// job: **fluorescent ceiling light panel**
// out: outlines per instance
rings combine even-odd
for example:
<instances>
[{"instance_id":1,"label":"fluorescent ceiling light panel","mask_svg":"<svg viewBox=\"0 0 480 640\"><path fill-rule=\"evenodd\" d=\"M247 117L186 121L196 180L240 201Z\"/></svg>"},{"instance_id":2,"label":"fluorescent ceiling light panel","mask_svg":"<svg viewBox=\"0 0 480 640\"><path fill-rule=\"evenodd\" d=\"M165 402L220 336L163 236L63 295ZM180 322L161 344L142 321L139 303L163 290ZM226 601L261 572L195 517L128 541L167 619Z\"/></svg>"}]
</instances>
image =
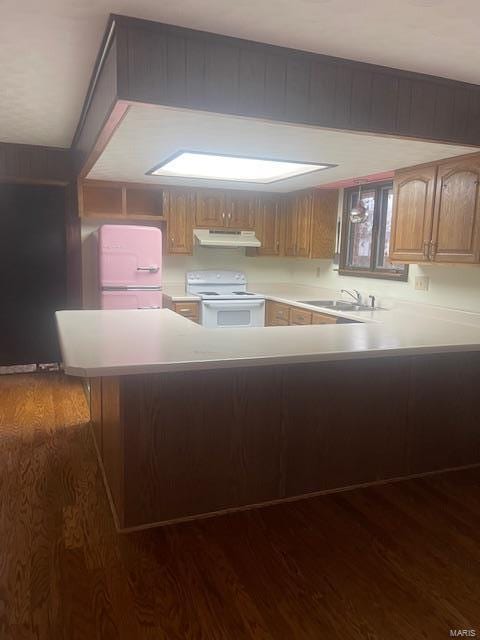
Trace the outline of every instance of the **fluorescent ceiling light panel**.
<instances>
[{"instance_id":1,"label":"fluorescent ceiling light panel","mask_svg":"<svg viewBox=\"0 0 480 640\"><path fill-rule=\"evenodd\" d=\"M258 183L265 184L290 178L329 168L336 165L327 164L307 163L269 159L252 158L199 152L182 151L147 172L150 175L169 177L176 177Z\"/></svg>"}]
</instances>

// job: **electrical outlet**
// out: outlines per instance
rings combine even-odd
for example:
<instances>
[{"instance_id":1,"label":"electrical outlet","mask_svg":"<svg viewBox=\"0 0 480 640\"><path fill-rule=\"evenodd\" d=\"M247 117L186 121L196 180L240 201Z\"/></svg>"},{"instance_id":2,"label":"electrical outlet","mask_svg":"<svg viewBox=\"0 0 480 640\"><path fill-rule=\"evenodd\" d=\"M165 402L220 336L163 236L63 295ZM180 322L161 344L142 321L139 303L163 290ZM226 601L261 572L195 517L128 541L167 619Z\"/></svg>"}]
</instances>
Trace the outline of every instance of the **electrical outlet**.
<instances>
[{"instance_id":1,"label":"electrical outlet","mask_svg":"<svg viewBox=\"0 0 480 640\"><path fill-rule=\"evenodd\" d=\"M318 267L316 269L316 277L319 278L321 277L321 269L322 268Z\"/></svg>"},{"instance_id":2,"label":"electrical outlet","mask_svg":"<svg viewBox=\"0 0 480 640\"><path fill-rule=\"evenodd\" d=\"M427 276L416 276L415 279L415 289L421 291L427 291L429 288L429 277Z\"/></svg>"}]
</instances>

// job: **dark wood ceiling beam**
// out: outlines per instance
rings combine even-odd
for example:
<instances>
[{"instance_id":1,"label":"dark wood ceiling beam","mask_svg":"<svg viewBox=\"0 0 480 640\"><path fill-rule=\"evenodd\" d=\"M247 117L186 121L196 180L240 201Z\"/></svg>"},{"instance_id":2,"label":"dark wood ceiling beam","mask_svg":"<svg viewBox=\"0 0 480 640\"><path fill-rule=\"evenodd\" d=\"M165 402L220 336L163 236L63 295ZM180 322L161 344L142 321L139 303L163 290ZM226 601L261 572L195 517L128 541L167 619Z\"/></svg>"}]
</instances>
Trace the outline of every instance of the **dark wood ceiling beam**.
<instances>
[{"instance_id":1,"label":"dark wood ceiling beam","mask_svg":"<svg viewBox=\"0 0 480 640\"><path fill-rule=\"evenodd\" d=\"M110 118L118 101L153 104L266 119L274 121L475 146L480 144L480 86L457 81L265 44L112 14L109 21L73 145L79 151L82 167L93 150L99 153L110 136L99 137L105 126L114 131Z\"/></svg>"}]
</instances>

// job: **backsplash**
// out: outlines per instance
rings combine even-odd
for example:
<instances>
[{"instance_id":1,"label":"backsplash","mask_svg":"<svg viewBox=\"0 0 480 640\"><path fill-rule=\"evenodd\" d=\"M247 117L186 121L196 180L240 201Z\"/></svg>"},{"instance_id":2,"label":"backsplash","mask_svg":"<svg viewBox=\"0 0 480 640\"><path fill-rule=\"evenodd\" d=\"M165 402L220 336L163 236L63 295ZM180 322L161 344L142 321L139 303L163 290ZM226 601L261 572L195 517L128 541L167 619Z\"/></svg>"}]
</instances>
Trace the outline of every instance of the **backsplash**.
<instances>
[{"instance_id":1,"label":"backsplash","mask_svg":"<svg viewBox=\"0 0 480 640\"><path fill-rule=\"evenodd\" d=\"M183 283L185 279L185 272L200 269L227 269L245 271L247 278L247 282L290 282L292 279L293 261L288 258L281 259L275 258L253 258L245 256L245 249L223 249L203 247L195 247L193 256L165 256L163 263L163 280L165 284Z\"/></svg>"},{"instance_id":2,"label":"backsplash","mask_svg":"<svg viewBox=\"0 0 480 640\"><path fill-rule=\"evenodd\" d=\"M248 282L256 283L293 283L325 287L338 291L342 288L357 289L366 297L370 294L377 296L377 303L390 298L480 312L480 266L452 266L436 265L426 266L410 265L409 282L393 282L382 280L344 276L339 276L331 260L307 260L291 258L252 258L245 256L245 249L223 249L196 247L193 256L165 256L163 266L163 284L179 284L184 283L186 271L198 269L227 269L240 270L246 273ZM83 292L85 309L97 307L96 294L97 282L94 233L99 226L83 223L82 230ZM414 288L416 275L428 276L430 288L426 291L419 291Z\"/></svg>"},{"instance_id":3,"label":"backsplash","mask_svg":"<svg viewBox=\"0 0 480 640\"><path fill-rule=\"evenodd\" d=\"M292 281L303 284L314 286L319 286L338 290L342 288L359 290L365 298L371 294L376 296L377 304L381 304L381 300L391 298L425 304L439 305L451 308L480 312L480 266L474 266L426 265L428 266L410 265L408 282L394 282L386 280L345 276L339 276L332 261L326 260L294 260L292 266ZM429 287L427 291L415 290L415 276L427 276L429 280Z\"/></svg>"}]
</instances>

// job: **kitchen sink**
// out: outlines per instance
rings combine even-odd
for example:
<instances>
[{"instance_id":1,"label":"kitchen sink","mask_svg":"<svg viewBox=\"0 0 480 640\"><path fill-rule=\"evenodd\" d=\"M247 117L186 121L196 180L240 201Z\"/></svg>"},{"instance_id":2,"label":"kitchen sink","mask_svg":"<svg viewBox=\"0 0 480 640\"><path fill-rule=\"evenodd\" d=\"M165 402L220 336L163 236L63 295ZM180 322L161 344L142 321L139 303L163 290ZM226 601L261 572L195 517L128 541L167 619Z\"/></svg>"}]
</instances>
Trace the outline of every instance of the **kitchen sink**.
<instances>
[{"instance_id":1,"label":"kitchen sink","mask_svg":"<svg viewBox=\"0 0 480 640\"><path fill-rule=\"evenodd\" d=\"M328 308L340 311L370 311L373 309L370 306L357 304L352 302L337 300L316 300L304 301L298 301L310 305L319 307Z\"/></svg>"}]
</instances>

